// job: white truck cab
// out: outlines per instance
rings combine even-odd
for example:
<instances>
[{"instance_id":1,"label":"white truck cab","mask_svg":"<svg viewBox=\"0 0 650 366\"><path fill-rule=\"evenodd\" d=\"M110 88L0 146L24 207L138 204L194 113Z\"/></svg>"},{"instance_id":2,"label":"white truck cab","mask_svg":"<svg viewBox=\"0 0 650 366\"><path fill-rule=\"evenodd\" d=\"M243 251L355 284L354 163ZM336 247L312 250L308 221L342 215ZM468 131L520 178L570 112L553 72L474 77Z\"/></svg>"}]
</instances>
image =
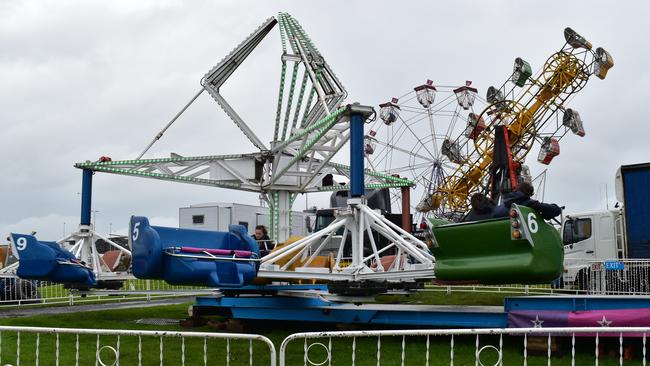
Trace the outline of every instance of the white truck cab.
<instances>
[{"instance_id":1,"label":"white truck cab","mask_svg":"<svg viewBox=\"0 0 650 366\"><path fill-rule=\"evenodd\" d=\"M588 212L568 215L564 217L562 225L562 235L564 246L564 272L563 279L564 283L573 283L579 279L581 270L587 268L590 262L609 259L626 258L623 235L624 232L622 220L623 216L619 210L597 212Z\"/></svg>"},{"instance_id":2,"label":"white truck cab","mask_svg":"<svg viewBox=\"0 0 650 366\"><path fill-rule=\"evenodd\" d=\"M604 268L610 270L605 276L605 284L625 287L627 291L650 291L650 225L650 163L622 165L615 175L616 209L599 212L590 212L568 215L563 219L562 234L564 243L565 265L563 280L565 285L573 283L575 287L582 288L581 284L589 282L589 272L599 273L603 264L610 260L617 262L630 262L620 269L614 268Z\"/></svg>"}]
</instances>

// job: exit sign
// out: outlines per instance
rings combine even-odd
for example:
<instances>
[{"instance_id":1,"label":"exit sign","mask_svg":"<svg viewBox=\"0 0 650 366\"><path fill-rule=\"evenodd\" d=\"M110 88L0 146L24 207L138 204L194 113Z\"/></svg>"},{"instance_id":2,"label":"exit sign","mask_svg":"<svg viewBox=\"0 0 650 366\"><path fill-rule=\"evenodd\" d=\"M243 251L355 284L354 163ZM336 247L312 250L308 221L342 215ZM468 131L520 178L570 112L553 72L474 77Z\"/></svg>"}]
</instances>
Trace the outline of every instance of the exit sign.
<instances>
[{"instance_id":1,"label":"exit sign","mask_svg":"<svg viewBox=\"0 0 650 366\"><path fill-rule=\"evenodd\" d=\"M605 261L605 269L608 270L624 270L624 262L616 261Z\"/></svg>"}]
</instances>

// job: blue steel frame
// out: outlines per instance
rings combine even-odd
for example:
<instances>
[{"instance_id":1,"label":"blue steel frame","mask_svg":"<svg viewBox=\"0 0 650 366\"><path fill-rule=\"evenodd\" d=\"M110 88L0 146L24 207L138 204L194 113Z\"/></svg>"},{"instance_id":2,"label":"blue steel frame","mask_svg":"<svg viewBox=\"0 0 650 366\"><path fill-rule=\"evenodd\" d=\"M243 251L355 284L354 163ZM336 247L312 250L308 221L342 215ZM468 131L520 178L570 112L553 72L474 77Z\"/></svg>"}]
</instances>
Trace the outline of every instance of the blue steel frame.
<instances>
[{"instance_id":1,"label":"blue steel frame","mask_svg":"<svg viewBox=\"0 0 650 366\"><path fill-rule=\"evenodd\" d=\"M248 286L237 292L253 291L258 293L265 292L274 296L207 296L197 297L194 305L200 313L202 309L230 313L233 319L288 321L351 324L380 325L419 327L504 328L508 326L508 312L513 311L550 311L581 311L650 308L650 297L630 296L531 296L506 298L503 306L445 306L382 304L370 304L356 305L348 303L332 302L319 297L305 297L277 296L278 291L301 291L310 290L327 291L327 285L288 285L284 286Z\"/></svg>"},{"instance_id":2,"label":"blue steel frame","mask_svg":"<svg viewBox=\"0 0 650 366\"><path fill-rule=\"evenodd\" d=\"M230 313L234 319L284 321L329 323L342 324L387 325L395 326L428 327L499 328L507 327L507 313L500 311L500 307L465 307L414 305L379 305L371 304L357 305L345 303L331 302L315 297L265 296L243 296L229 297L202 296L197 298L194 305L196 313L200 314L202 309L217 311L219 314ZM292 290L292 286L286 286L288 290Z\"/></svg>"},{"instance_id":3,"label":"blue steel frame","mask_svg":"<svg viewBox=\"0 0 650 366\"><path fill-rule=\"evenodd\" d=\"M354 112L350 114L350 197L360 197L365 194L364 179L364 153L363 149L364 129L363 125L365 117L363 114Z\"/></svg>"},{"instance_id":4,"label":"blue steel frame","mask_svg":"<svg viewBox=\"0 0 650 366\"><path fill-rule=\"evenodd\" d=\"M93 171L89 169L82 169L82 181L81 204L80 225L91 225L91 209L92 187L92 179Z\"/></svg>"}]
</instances>

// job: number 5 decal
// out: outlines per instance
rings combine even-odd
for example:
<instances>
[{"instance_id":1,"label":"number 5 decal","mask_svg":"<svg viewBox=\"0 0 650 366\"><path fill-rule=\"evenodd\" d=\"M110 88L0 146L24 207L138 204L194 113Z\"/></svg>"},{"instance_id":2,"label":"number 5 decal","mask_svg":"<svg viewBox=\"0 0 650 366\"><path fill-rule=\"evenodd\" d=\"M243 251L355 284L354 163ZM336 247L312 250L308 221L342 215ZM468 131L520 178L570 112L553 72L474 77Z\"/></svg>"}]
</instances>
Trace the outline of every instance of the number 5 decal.
<instances>
[{"instance_id":1,"label":"number 5 decal","mask_svg":"<svg viewBox=\"0 0 650 366\"><path fill-rule=\"evenodd\" d=\"M136 222L133 227L132 236L132 240L135 241L138 239L139 235L139 228L138 228L141 223L140 222Z\"/></svg>"},{"instance_id":2,"label":"number 5 decal","mask_svg":"<svg viewBox=\"0 0 650 366\"><path fill-rule=\"evenodd\" d=\"M534 213L530 212L527 217L528 225L528 227L531 233L537 233L539 227Z\"/></svg>"}]
</instances>

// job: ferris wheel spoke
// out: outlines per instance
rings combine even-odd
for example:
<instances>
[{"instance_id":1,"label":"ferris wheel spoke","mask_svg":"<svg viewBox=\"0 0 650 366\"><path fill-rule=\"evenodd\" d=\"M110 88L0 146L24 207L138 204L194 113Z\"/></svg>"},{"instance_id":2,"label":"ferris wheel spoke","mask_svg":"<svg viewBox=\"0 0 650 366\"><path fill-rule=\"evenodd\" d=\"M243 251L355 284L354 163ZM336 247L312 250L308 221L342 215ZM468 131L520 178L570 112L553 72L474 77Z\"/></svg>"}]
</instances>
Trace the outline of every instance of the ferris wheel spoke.
<instances>
[{"instance_id":1,"label":"ferris wheel spoke","mask_svg":"<svg viewBox=\"0 0 650 366\"><path fill-rule=\"evenodd\" d=\"M429 114L428 112L424 112L417 116L420 118L413 118L405 119L403 120L403 124L410 126L418 123L428 119Z\"/></svg>"},{"instance_id":2,"label":"ferris wheel spoke","mask_svg":"<svg viewBox=\"0 0 650 366\"><path fill-rule=\"evenodd\" d=\"M419 137L417 135L410 126L406 126L407 130L411 133L416 140L420 141ZM422 146L427 153L428 153L430 157L434 160L436 159L434 155L429 150L425 145L422 145Z\"/></svg>"},{"instance_id":3,"label":"ferris wheel spoke","mask_svg":"<svg viewBox=\"0 0 650 366\"><path fill-rule=\"evenodd\" d=\"M449 162L442 162L441 165L445 168L449 170L457 169L456 168L456 166L454 166Z\"/></svg>"},{"instance_id":4,"label":"ferris wheel spoke","mask_svg":"<svg viewBox=\"0 0 650 366\"><path fill-rule=\"evenodd\" d=\"M464 134L470 110L459 107L461 102L455 91L458 87L433 87L429 81L426 86L420 86L390 103L383 104L386 108L393 107L393 111L384 110L386 118L381 120L387 125L390 133L382 134L385 138L375 137L378 148L372 163L384 165L386 174L396 174L415 182L412 196L421 200L412 203L416 206L424 199L428 199L440 185L444 184L446 177L459 169L458 163L452 163L451 158L443 153L442 145L452 143L456 146L463 146L462 156L466 156L465 151L474 146Z\"/></svg>"},{"instance_id":5,"label":"ferris wheel spoke","mask_svg":"<svg viewBox=\"0 0 650 366\"><path fill-rule=\"evenodd\" d=\"M390 169L385 171L385 172L390 174L401 173L409 171L422 170L429 170L431 165L432 164L428 164L424 163L423 164L415 165L408 165L391 168Z\"/></svg>"},{"instance_id":6,"label":"ferris wheel spoke","mask_svg":"<svg viewBox=\"0 0 650 366\"><path fill-rule=\"evenodd\" d=\"M399 127L398 126L397 131L391 127L392 128L388 128L386 134L390 136L387 137L387 141L399 140L401 136L403 133L403 128ZM383 147L382 148L378 153L380 156L384 151L386 154L386 158L391 153L391 149L387 146L385 145L388 143L384 143L379 145ZM379 139L374 139L378 143L382 141ZM396 137L395 138L395 134L400 134Z\"/></svg>"},{"instance_id":7,"label":"ferris wheel spoke","mask_svg":"<svg viewBox=\"0 0 650 366\"><path fill-rule=\"evenodd\" d=\"M445 108L446 108L450 105L456 102L453 93L449 93L449 95L438 103L430 107L433 114L443 114L446 112Z\"/></svg>"},{"instance_id":8,"label":"ferris wheel spoke","mask_svg":"<svg viewBox=\"0 0 650 366\"><path fill-rule=\"evenodd\" d=\"M429 163L433 163L435 160L430 157L418 154L408 150L404 149L392 144L387 143L380 141L376 141L377 144L384 147L388 151L397 151L405 154L408 156L416 157L420 159L428 161Z\"/></svg>"},{"instance_id":9,"label":"ferris wheel spoke","mask_svg":"<svg viewBox=\"0 0 650 366\"><path fill-rule=\"evenodd\" d=\"M436 136L436 132L433 120L433 116L431 112L427 110L428 114L428 118L431 136L434 137L431 139L432 143L434 152L437 155L435 156L436 160L439 160L440 156L440 150L439 150L437 145L437 141L435 137Z\"/></svg>"}]
</instances>

